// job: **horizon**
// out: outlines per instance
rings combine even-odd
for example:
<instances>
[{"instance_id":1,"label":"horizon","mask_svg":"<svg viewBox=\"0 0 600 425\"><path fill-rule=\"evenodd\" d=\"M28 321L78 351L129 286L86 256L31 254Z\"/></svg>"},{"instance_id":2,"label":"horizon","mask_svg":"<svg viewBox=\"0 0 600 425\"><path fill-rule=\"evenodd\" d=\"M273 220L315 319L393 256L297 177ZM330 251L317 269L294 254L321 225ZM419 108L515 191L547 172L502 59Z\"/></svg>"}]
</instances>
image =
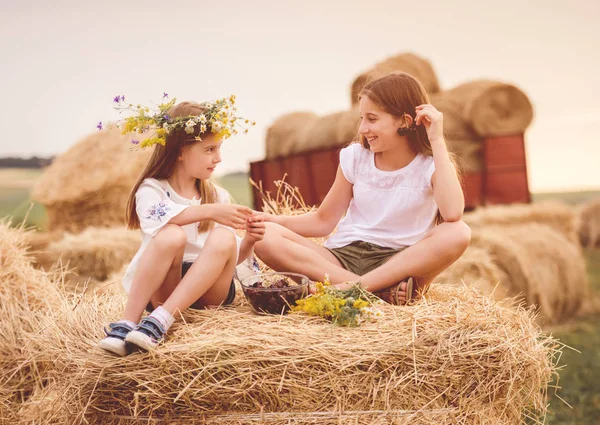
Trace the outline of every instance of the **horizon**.
<instances>
[{"instance_id":1,"label":"horizon","mask_svg":"<svg viewBox=\"0 0 600 425\"><path fill-rule=\"evenodd\" d=\"M210 100L236 93L241 114L258 122L247 137L234 137L223 146L224 161L217 170L217 175L248 169L249 162L263 159L266 128L279 116L293 111L312 111L321 115L349 108L349 86L356 76L380 60L402 52L412 52L431 62L443 90L474 79L490 79L514 84L528 96L534 107L534 121L525 133L529 183L531 192L600 188L600 173L596 172L600 150L596 128L600 121L600 110L595 101L600 85L596 75L600 67L600 55L572 48L600 40L596 19L600 14L600 4L590 0L579 2L576 8L563 8L538 0L525 3L513 0L483 5L473 0L428 3L428 10L410 8L411 3L384 0L368 3L307 0L301 3L260 0L253 3L201 4L187 0L172 3L166 15L163 2L134 0L125 4L111 0L100 5L64 0L49 5L40 0L2 5L0 20L0 46L5 62L0 74L5 100L0 106L5 131L0 156L58 155L95 130L96 122L116 119L110 100L119 93L136 103L157 100L163 91L181 99ZM23 129L27 129L27 138L23 141Z\"/></svg>"}]
</instances>

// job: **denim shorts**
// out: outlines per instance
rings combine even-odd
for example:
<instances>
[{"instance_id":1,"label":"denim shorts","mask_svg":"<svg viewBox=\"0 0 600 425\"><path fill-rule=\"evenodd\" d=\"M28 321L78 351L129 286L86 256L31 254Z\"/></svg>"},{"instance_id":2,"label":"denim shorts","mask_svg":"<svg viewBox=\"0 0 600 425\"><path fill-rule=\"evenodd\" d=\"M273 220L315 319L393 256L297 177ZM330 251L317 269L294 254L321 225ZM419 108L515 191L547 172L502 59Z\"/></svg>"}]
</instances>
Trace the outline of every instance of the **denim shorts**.
<instances>
[{"instance_id":1,"label":"denim shorts","mask_svg":"<svg viewBox=\"0 0 600 425\"><path fill-rule=\"evenodd\" d=\"M236 294L236 290L233 278L230 287L229 292L226 299L221 305L228 305L232 304L235 299ZM194 262L182 262L182 278L190 268ZM189 308L199 310L204 308L199 300L195 301ZM146 307L146 312L150 313L155 309L150 301Z\"/></svg>"},{"instance_id":2,"label":"denim shorts","mask_svg":"<svg viewBox=\"0 0 600 425\"><path fill-rule=\"evenodd\" d=\"M362 276L387 262L393 256L407 248L406 247L398 248L394 248L382 247L368 242L360 241L355 241L345 246L337 248L327 248L338 260L345 269L359 276Z\"/></svg>"}]
</instances>

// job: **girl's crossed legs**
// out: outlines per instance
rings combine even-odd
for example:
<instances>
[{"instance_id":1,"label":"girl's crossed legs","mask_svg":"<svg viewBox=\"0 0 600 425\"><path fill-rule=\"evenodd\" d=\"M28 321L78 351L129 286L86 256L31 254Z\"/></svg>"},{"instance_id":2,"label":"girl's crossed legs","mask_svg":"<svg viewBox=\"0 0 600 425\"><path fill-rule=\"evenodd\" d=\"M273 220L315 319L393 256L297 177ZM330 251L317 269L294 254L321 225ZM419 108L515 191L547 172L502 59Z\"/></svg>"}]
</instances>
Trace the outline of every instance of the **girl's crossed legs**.
<instances>
[{"instance_id":1,"label":"girl's crossed legs","mask_svg":"<svg viewBox=\"0 0 600 425\"><path fill-rule=\"evenodd\" d=\"M362 276L357 275L343 268L337 258L325 248L275 223L266 223L267 229L264 239L256 244L255 253L273 270L303 273L312 280L322 280L327 272L332 283L338 283L361 280L364 288L372 292L379 292L403 281L398 294L399 301L403 302L406 298L406 279L411 276L417 280L420 290L427 288L437 275L447 268L463 254L470 242L470 228L462 221L441 223L434 228L419 242L392 256L387 262Z\"/></svg>"}]
</instances>

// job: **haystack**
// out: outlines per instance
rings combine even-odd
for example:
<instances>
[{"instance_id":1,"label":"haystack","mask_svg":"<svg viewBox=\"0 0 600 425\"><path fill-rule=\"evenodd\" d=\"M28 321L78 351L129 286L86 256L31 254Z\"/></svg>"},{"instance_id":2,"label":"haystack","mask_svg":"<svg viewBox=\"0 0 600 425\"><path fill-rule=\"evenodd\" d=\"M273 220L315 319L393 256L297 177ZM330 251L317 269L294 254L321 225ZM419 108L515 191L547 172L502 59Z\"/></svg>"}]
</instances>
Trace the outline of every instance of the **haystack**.
<instances>
[{"instance_id":1,"label":"haystack","mask_svg":"<svg viewBox=\"0 0 600 425\"><path fill-rule=\"evenodd\" d=\"M48 226L50 231L61 230L72 232L78 232L89 226L110 227L123 224L127 199L132 187L144 168L151 154L151 150L132 150L129 135L121 135L118 129L97 131L86 137L66 152L58 156L44 173L32 191L32 198L45 206L48 216Z\"/></svg>"},{"instance_id":2,"label":"haystack","mask_svg":"<svg viewBox=\"0 0 600 425\"><path fill-rule=\"evenodd\" d=\"M588 248L592 248L600 245L600 199L589 201L580 207L580 220L578 234L582 245Z\"/></svg>"},{"instance_id":3,"label":"haystack","mask_svg":"<svg viewBox=\"0 0 600 425\"><path fill-rule=\"evenodd\" d=\"M440 91L440 86L434 70L430 62L423 58L411 53L405 53L390 57L378 63L370 69L360 74L353 82L351 86L351 101L352 105L358 104L358 96L363 87L371 80L382 77L396 71L406 72L419 80L429 94L435 93Z\"/></svg>"},{"instance_id":4,"label":"haystack","mask_svg":"<svg viewBox=\"0 0 600 425\"><path fill-rule=\"evenodd\" d=\"M307 129L319 118L316 114L309 112L295 112L281 116L275 120L266 132L266 158L268 159L287 156L296 152L301 151L305 141L305 136Z\"/></svg>"},{"instance_id":5,"label":"haystack","mask_svg":"<svg viewBox=\"0 0 600 425\"><path fill-rule=\"evenodd\" d=\"M169 339L156 354L135 354L125 358L116 358L100 351L95 345L105 324L119 315L123 299L91 296L83 300L74 311L63 311L60 320L49 321L45 332L33 337L39 345L47 341L44 356L56 359L53 385L60 398L48 409L38 409L48 415L68 416L75 422L86 420L92 423L132 423L157 419L170 423L209 423L330 424L345 423L366 424L389 423L406 424L496 424L519 423L525 417L539 418L546 412L546 389L554 373L553 356L558 345L534 324L531 311L505 308L465 287L433 286L426 299L411 308L384 306L384 317L375 323L366 323L357 328L339 328L319 319L297 314L282 317L253 315L247 307L190 312L173 328Z\"/></svg>"},{"instance_id":6,"label":"haystack","mask_svg":"<svg viewBox=\"0 0 600 425\"><path fill-rule=\"evenodd\" d=\"M559 323L576 315L583 302L589 295L589 284L586 271L586 263L580 246L561 233L545 224L534 223L506 226L486 226L472 229L471 246L486 250L497 268L501 270L505 277L500 283L501 291L511 297L520 296L528 306L536 306L539 310L541 323ZM495 286L497 277L490 283Z\"/></svg>"},{"instance_id":7,"label":"haystack","mask_svg":"<svg viewBox=\"0 0 600 425\"><path fill-rule=\"evenodd\" d=\"M445 92L432 97L433 102L441 107L442 112L458 118L450 124L443 122L448 131L457 133L456 137L460 139L469 137L465 137L472 129L479 138L522 134L530 124L533 118L533 108L527 96L518 88L513 85L495 81L478 80L465 83L455 87Z\"/></svg>"},{"instance_id":8,"label":"haystack","mask_svg":"<svg viewBox=\"0 0 600 425\"><path fill-rule=\"evenodd\" d=\"M80 276L91 277L99 281L105 280L113 273L121 269L123 265L129 263L139 248L141 241L140 231L132 231L121 227L109 228L90 227L78 234L66 233L62 239L49 243L44 249L35 254L35 262L47 270L59 261L71 270Z\"/></svg>"},{"instance_id":9,"label":"haystack","mask_svg":"<svg viewBox=\"0 0 600 425\"><path fill-rule=\"evenodd\" d=\"M18 419L18 411L21 404L27 400L35 388L41 385L43 372L51 367L51 359L41 359L35 355L35 351L29 343L28 335L41 331L43 326L43 317L56 309L60 298L57 283L61 276L57 274L49 274L33 268L27 253L27 235L25 230L10 228L6 222L0 222L0 393L0 423L11 423Z\"/></svg>"},{"instance_id":10,"label":"haystack","mask_svg":"<svg viewBox=\"0 0 600 425\"><path fill-rule=\"evenodd\" d=\"M548 225L563 235L572 243L578 243L579 238L577 232L579 225L579 218L576 210L572 207L562 203L554 201L547 201L531 204L519 204L490 206L483 208L478 208L473 212L464 215L464 221L473 229L484 228L491 225L496 225L507 226L516 224L535 223L540 223Z\"/></svg>"},{"instance_id":11,"label":"haystack","mask_svg":"<svg viewBox=\"0 0 600 425\"><path fill-rule=\"evenodd\" d=\"M486 248L475 246L469 246L463 255L453 264L440 275L436 278L436 282L448 284L465 284L487 294L493 294L494 299L498 300L502 300L510 297L507 287L508 277L504 271L497 265L490 253Z\"/></svg>"},{"instance_id":12,"label":"haystack","mask_svg":"<svg viewBox=\"0 0 600 425\"><path fill-rule=\"evenodd\" d=\"M360 112L356 108L351 110L337 112L322 116L301 112L284 115L276 120L267 132L266 143L266 158L271 159L314 150L345 146L354 139L357 134L360 117Z\"/></svg>"}]
</instances>

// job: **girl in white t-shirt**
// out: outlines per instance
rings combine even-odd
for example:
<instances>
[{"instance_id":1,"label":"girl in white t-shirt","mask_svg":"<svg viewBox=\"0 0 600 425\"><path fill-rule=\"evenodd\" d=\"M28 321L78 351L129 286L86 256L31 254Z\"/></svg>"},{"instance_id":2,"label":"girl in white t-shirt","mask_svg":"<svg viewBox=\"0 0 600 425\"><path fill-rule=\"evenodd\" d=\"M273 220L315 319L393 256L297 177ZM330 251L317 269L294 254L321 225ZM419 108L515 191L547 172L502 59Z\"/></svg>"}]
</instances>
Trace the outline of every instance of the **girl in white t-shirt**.
<instances>
[{"instance_id":1,"label":"girl in white t-shirt","mask_svg":"<svg viewBox=\"0 0 600 425\"><path fill-rule=\"evenodd\" d=\"M155 349L173 322L176 311L231 303L236 295L232 279L237 265L252 255L254 244L262 239L265 230L263 222L248 207L231 204L229 194L209 180L221 158L221 145L235 119L232 110L233 96L230 102L197 104L192 102L185 102L174 105L154 118L153 126L167 130L157 132L157 137L153 154L132 192L127 207L128 228L140 229L143 237L141 247L129 265L122 282L128 297L122 319L109 325L104 339L100 341L100 347L119 355L126 355L130 348L148 350ZM235 229L247 230L243 240L236 236ZM145 308L151 315L141 318Z\"/></svg>"},{"instance_id":2,"label":"girl in white t-shirt","mask_svg":"<svg viewBox=\"0 0 600 425\"><path fill-rule=\"evenodd\" d=\"M454 163L443 136L442 114L432 106L422 85L413 77L405 73L395 73L370 82L360 91L359 100L361 118L357 142L343 149L340 154L340 163L334 183L317 211L297 216L276 216L264 213L267 229L264 239L255 246L256 254L274 270L304 273L313 280L321 280L326 273L333 284L342 289L348 287L348 281L360 281L364 288L395 304L406 304L423 292L436 276L460 257L470 243L470 228L461 220L464 208L464 196ZM306 237L324 237L332 233L337 228L322 247Z\"/></svg>"}]
</instances>

